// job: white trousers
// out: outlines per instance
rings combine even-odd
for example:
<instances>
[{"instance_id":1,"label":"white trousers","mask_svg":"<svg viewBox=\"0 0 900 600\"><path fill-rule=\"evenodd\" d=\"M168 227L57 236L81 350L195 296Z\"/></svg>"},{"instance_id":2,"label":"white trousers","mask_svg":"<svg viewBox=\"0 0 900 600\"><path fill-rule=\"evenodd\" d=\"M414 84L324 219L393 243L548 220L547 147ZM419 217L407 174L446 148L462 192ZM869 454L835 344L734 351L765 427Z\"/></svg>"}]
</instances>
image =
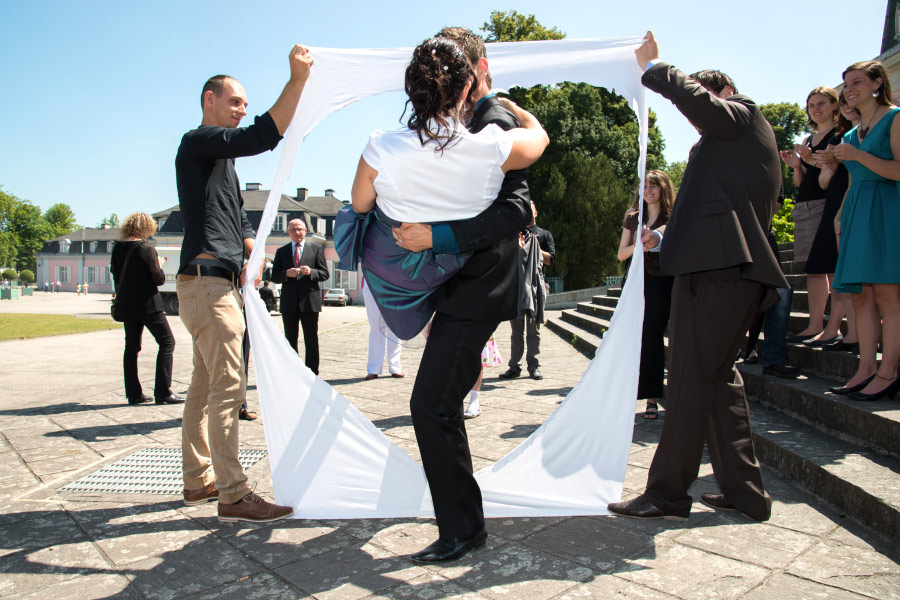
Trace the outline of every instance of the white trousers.
<instances>
[{"instance_id":1,"label":"white trousers","mask_svg":"<svg viewBox=\"0 0 900 600\"><path fill-rule=\"evenodd\" d=\"M363 290L365 305L370 326L367 370L367 374L381 375L385 354L387 348L388 367L390 373L403 373L400 360L401 347L395 334L388 328L381 315L376 302L367 285L364 285Z\"/></svg>"}]
</instances>

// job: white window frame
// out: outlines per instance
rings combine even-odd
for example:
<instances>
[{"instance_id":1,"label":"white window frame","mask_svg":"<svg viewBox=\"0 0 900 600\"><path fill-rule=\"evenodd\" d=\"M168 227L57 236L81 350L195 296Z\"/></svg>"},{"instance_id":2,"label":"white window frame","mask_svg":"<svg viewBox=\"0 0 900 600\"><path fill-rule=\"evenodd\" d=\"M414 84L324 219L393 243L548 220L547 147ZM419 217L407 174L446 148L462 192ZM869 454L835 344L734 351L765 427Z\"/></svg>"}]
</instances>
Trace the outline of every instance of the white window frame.
<instances>
[{"instance_id":1,"label":"white window frame","mask_svg":"<svg viewBox=\"0 0 900 600\"><path fill-rule=\"evenodd\" d=\"M68 253L69 251L69 242L65 240L60 240L59 243L59 253Z\"/></svg>"},{"instance_id":2,"label":"white window frame","mask_svg":"<svg viewBox=\"0 0 900 600\"><path fill-rule=\"evenodd\" d=\"M272 232L276 232L283 233L285 230L285 214L277 213L273 221Z\"/></svg>"},{"instance_id":3,"label":"white window frame","mask_svg":"<svg viewBox=\"0 0 900 600\"><path fill-rule=\"evenodd\" d=\"M106 285L110 284L110 276L109 267L105 266L101 267L100 282L102 285Z\"/></svg>"},{"instance_id":4,"label":"white window frame","mask_svg":"<svg viewBox=\"0 0 900 600\"><path fill-rule=\"evenodd\" d=\"M70 266L61 266L59 265L54 268L55 277L55 281L58 281L62 284L67 284L71 282L70 277Z\"/></svg>"},{"instance_id":5,"label":"white window frame","mask_svg":"<svg viewBox=\"0 0 900 600\"><path fill-rule=\"evenodd\" d=\"M86 280L89 285L96 284L97 282L97 278L98 274L96 266L87 266L87 275Z\"/></svg>"}]
</instances>

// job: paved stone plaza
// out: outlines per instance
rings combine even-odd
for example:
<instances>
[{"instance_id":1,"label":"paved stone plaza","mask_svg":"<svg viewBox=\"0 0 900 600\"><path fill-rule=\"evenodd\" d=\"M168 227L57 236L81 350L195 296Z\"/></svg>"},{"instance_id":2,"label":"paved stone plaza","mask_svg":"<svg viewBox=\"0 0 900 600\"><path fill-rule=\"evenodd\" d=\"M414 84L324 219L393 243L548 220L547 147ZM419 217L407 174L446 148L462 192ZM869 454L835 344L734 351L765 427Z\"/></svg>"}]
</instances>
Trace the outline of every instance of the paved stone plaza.
<instances>
[{"instance_id":1,"label":"paved stone plaza","mask_svg":"<svg viewBox=\"0 0 900 600\"><path fill-rule=\"evenodd\" d=\"M642 521L608 517L490 519L488 546L446 567L417 567L403 558L437 538L436 525L428 519L342 520L289 520L267 525L226 524L216 521L215 504L187 508L178 495L64 492L65 485L144 448L180 447L180 406L126 405L121 377L122 330L118 330L0 343L0 449L5 467L0 473L0 598L249 598L268 599L457 598L526 599L613 598L670 599L900 598L900 542L893 546L768 471L765 482L774 499L772 520L762 525L733 514L716 513L697 502L688 522ZM487 370L482 399L483 415L467 423L476 469L490 464L517 446L547 418L578 380L589 361L556 335L544 329L542 348L543 381L497 379L504 366ZM349 399L402 448L419 458L407 406L422 348L405 348L402 359L407 378L364 381L368 329L363 307L327 307L320 322L321 376ZM0 303L0 312L58 313L108 319L108 295L42 294ZM641 491L663 422L644 422L639 402L625 493L627 498ZM177 317L169 319L177 341L173 390L185 392L190 378L190 339ZM152 393L155 343L147 333L139 366L146 393ZM241 444L246 449L265 449L262 419L253 423L241 422ZM264 458L247 472L259 492L271 499L269 464ZM691 492L717 491L708 463ZM496 338L504 358L509 356L508 325L503 324ZM258 407L251 361L249 401L252 410Z\"/></svg>"}]
</instances>

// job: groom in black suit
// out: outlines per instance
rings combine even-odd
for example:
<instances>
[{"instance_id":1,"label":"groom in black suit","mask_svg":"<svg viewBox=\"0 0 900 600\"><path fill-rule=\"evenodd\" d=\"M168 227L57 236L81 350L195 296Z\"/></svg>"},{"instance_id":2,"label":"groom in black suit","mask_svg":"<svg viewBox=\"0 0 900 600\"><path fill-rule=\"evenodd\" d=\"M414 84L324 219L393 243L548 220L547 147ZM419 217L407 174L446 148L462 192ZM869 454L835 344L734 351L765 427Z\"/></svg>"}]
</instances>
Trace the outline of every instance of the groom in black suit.
<instances>
[{"instance_id":1,"label":"groom in black suit","mask_svg":"<svg viewBox=\"0 0 900 600\"><path fill-rule=\"evenodd\" d=\"M472 256L460 272L433 294L430 301L436 310L409 404L423 464L430 488L439 531L439 540L411 557L415 563L433 563L452 561L485 544L486 538L481 493L474 476L463 416L463 400L476 381L481 370L480 355L485 344L500 322L517 318L519 233L530 223L532 216L525 171L510 171L506 175L498 198L480 215L467 220L436 225L406 224L394 231L399 246L417 252L432 247L436 253L473 252ZM446 28L438 35L454 40L462 47L477 75L469 101L474 105L474 114L468 125L471 132L478 132L492 122L506 130L520 126L515 118L490 91L491 83L484 44L480 37L463 28Z\"/></svg>"},{"instance_id":2,"label":"groom in black suit","mask_svg":"<svg viewBox=\"0 0 900 600\"><path fill-rule=\"evenodd\" d=\"M302 325L305 348L305 365L318 376L319 360L319 351L317 333L319 313L323 310L319 282L329 279L327 266L321 246L305 240L307 229L306 225L302 219L292 219L287 226L292 241L276 251L273 263L271 281L282 284L280 304L285 336L294 350L298 350L299 325Z\"/></svg>"}]
</instances>

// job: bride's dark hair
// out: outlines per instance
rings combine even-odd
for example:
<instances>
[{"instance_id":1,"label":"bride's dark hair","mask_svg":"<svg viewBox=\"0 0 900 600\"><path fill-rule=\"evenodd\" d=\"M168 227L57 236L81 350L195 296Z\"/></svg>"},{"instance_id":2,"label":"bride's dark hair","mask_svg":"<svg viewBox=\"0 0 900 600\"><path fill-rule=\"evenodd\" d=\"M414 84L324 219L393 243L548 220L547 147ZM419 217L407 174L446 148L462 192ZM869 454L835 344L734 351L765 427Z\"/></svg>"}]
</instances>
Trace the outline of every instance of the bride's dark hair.
<instances>
[{"instance_id":1,"label":"bride's dark hair","mask_svg":"<svg viewBox=\"0 0 900 600\"><path fill-rule=\"evenodd\" d=\"M404 111L404 116L411 105L412 113L407 122L408 127L416 131L423 146L430 140L438 141L438 150L443 151L457 136L456 132L450 129L448 118L462 119L457 105L467 83L474 80L474 73L461 48L453 41L440 37L427 39L415 49L405 73L405 90L408 97Z\"/></svg>"}]
</instances>

